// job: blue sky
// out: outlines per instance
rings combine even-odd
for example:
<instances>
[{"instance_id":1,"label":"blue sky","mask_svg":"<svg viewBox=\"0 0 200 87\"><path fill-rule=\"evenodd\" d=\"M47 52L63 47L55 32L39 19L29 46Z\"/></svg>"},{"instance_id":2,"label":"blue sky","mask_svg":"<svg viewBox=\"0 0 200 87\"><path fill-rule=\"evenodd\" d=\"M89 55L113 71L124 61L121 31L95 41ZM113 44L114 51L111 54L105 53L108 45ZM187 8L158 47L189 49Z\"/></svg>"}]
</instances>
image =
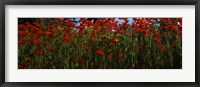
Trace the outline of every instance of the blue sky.
<instances>
[{"instance_id":1,"label":"blue sky","mask_svg":"<svg viewBox=\"0 0 200 87\"><path fill-rule=\"evenodd\" d=\"M115 21L118 21L119 24L121 24L125 21L123 19L115 18ZM132 24L134 22L133 18L128 18L128 24ZM75 21L79 21L81 19L79 18L75 18L74 22ZM77 26L81 25L80 24L79 22L74 24Z\"/></svg>"}]
</instances>

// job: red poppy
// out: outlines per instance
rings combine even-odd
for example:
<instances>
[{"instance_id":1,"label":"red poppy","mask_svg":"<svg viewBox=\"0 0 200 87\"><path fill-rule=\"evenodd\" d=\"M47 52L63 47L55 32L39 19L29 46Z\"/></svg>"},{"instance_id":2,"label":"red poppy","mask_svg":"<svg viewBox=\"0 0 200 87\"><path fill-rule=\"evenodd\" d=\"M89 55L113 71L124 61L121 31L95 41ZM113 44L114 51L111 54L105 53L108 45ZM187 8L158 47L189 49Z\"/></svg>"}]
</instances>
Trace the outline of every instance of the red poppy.
<instances>
[{"instance_id":1,"label":"red poppy","mask_svg":"<svg viewBox=\"0 0 200 87\"><path fill-rule=\"evenodd\" d=\"M58 42L58 44L61 44L61 42Z\"/></svg>"},{"instance_id":2,"label":"red poppy","mask_svg":"<svg viewBox=\"0 0 200 87\"><path fill-rule=\"evenodd\" d=\"M110 59L112 58L112 55L108 55L107 58Z\"/></svg>"},{"instance_id":3,"label":"red poppy","mask_svg":"<svg viewBox=\"0 0 200 87\"><path fill-rule=\"evenodd\" d=\"M111 38L110 40L114 43L118 42L120 40L116 38Z\"/></svg>"},{"instance_id":4,"label":"red poppy","mask_svg":"<svg viewBox=\"0 0 200 87\"><path fill-rule=\"evenodd\" d=\"M90 50L92 48L88 46L85 47L86 50Z\"/></svg>"},{"instance_id":5,"label":"red poppy","mask_svg":"<svg viewBox=\"0 0 200 87\"><path fill-rule=\"evenodd\" d=\"M177 33L178 35L182 35L182 31L178 31Z\"/></svg>"},{"instance_id":6,"label":"red poppy","mask_svg":"<svg viewBox=\"0 0 200 87\"><path fill-rule=\"evenodd\" d=\"M142 46L135 46L137 47L132 47L136 50L141 50L145 48Z\"/></svg>"},{"instance_id":7,"label":"red poppy","mask_svg":"<svg viewBox=\"0 0 200 87\"><path fill-rule=\"evenodd\" d=\"M38 34L41 35L43 35L43 31L41 30L39 30Z\"/></svg>"},{"instance_id":8,"label":"red poppy","mask_svg":"<svg viewBox=\"0 0 200 87\"><path fill-rule=\"evenodd\" d=\"M18 35L23 36L27 36L28 34L28 32L26 31L18 30Z\"/></svg>"},{"instance_id":9,"label":"red poppy","mask_svg":"<svg viewBox=\"0 0 200 87\"><path fill-rule=\"evenodd\" d=\"M177 20L180 24L182 27L182 18L177 18Z\"/></svg>"},{"instance_id":10,"label":"red poppy","mask_svg":"<svg viewBox=\"0 0 200 87\"><path fill-rule=\"evenodd\" d=\"M46 34L48 35L52 35L52 32L47 31Z\"/></svg>"},{"instance_id":11,"label":"red poppy","mask_svg":"<svg viewBox=\"0 0 200 87\"><path fill-rule=\"evenodd\" d=\"M37 27L40 28L43 26L39 23L37 22L32 23Z\"/></svg>"},{"instance_id":12,"label":"red poppy","mask_svg":"<svg viewBox=\"0 0 200 87\"><path fill-rule=\"evenodd\" d=\"M104 55L104 52L103 51L99 49L99 50L96 51L97 54Z\"/></svg>"},{"instance_id":13,"label":"red poppy","mask_svg":"<svg viewBox=\"0 0 200 87\"><path fill-rule=\"evenodd\" d=\"M92 37L91 41L92 39L92 42L96 42L96 39Z\"/></svg>"},{"instance_id":14,"label":"red poppy","mask_svg":"<svg viewBox=\"0 0 200 87\"><path fill-rule=\"evenodd\" d=\"M60 18L61 21L64 21L64 18Z\"/></svg>"},{"instance_id":15,"label":"red poppy","mask_svg":"<svg viewBox=\"0 0 200 87\"><path fill-rule=\"evenodd\" d=\"M84 44L80 44L81 48L83 45Z\"/></svg>"},{"instance_id":16,"label":"red poppy","mask_svg":"<svg viewBox=\"0 0 200 87\"><path fill-rule=\"evenodd\" d=\"M43 53L43 51L41 50L35 50L35 53L38 55L42 55Z\"/></svg>"},{"instance_id":17,"label":"red poppy","mask_svg":"<svg viewBox=\"0 0 200 87\"><path fill-rule=\"evenodd\" d=\"M157 48L161 50L164 50L165 48L165 46L161 45L157 45Z\"/></svg>"},{"instance_id":18,"label":"red poppy","mask_svg":"<svg viewBox=\"0 0 200 87\"><path fill-rule=\"evenodd\" d=\"M76 46L76 43L73 41L70 42L70 43L75 46Z\"/></svg>"},{"instance_id":19,"label":"red poppy","mask_svg":"<svg viewBox=\"0 0 200 87\"><path fill-rule=\"evenodd\" d=\"M63 39L64 42L68 42L72 40L73 39L69 36L65 36Z\"/></svg>"},{"instance_id":20,"label":"red poppy","mask_svg":"<svg viewBox=\"0 0 200 87\"><path fill-rule=\"evenodd\" d=\"M166 33L168 32L163 32L164 35L168 34Z\"/></svg>"},{"instance_id":21,"label":"red poppy","mask_svg":"<svg viewBox=\"0 0 200 87\"><path fill-rule=\"evenodd\" d=\"M48 50L51 51L55 50L54 49L54 47L52 46L48 46Z\"/></svg>"},{"instance_id":22,"label":"red poppy","mask_svg":"<svg viewBox=\"0 0 200 87\"><path fill-rule=\"evenodd\" d=\"M172 44L171 42L171 46L175 46L177 43L175 40Z\"/></svg>"},{"instance_id":23,"label":"red poppy","mask_svg":"<svg viewBox=\"0 0 200 87\"><path fill-rule=\"evenodd\" d=\"M106 35L103 35L99 38L104 39L106 38Z\"/></svg>"},{"instance_id":24,"label":"red poppy","mask_svg":"<svg viewBox=\"0 0 200 87\"><path fill-rule=\"evenodd\" d=\"M93 31L91 34L91 36L95 37L96 35L97 37L97 33Z\"/></svg>"},{"instance_id":25,"label":"red poppy","mask_svg":"<svg viewBox=\"0 0 200 87\"><path fill-rule=\"evenodd\" d=\"M123 29L118 31L121 33L124 34L127 32Z\"/></svg>"},{"instance_id":26,"label":"red poppy","mask_svg":"<svg viewBox=\"0 0 200 87\"><path fill-rule=\"evenodd\" d=\"M155 42L159 42L163 39L161 38L153 38L153 41Z\"/></svg>"},{"instance_id":27,"label":"red poppy","mask_svg":"<svg viewBox=\"0 0 200 87\"><path fill-rule=\"evenodd\" d=\"M32 41L34 43L37 45L41 45L41 43L39 39L35 38L33 38Z\"/></svg>"},{"instance_id":28,"label":"red poppy","mask_svg":"<svg viewBox=\"0 0 200 87\"><path fill-rule=\"evenodd\" d=\"M76 35L77 33L74 29L71 33L72 35Z\"/></svg>"},{"instance_id":29,"label":"red poppy","mask_svg":"<svg viewBox=\"0 0 200 87\"><path fill-rule=\"evenodd\" d=\"M19 69L24 69L26 66L26 64L24 63L20 63L18 66Z\"/></svg>"},{"instance_id":30,"label":"red poppy","mask_svg":"<svg viewBox=\"0 0 200 87\"><path fill-rule=\"evenodd\" d=\"M158 32L154 32L155 37L156 36L159 36L161 34Z\"/></svg>"},{"instance_id":31,"label":"red poppy","mask_svg":"<svg viewBox=\"0 0 200 87\"><path fill-rule=\"evenodd\" d=\"M94 25L93 27L95 28L93 29L97 31L98 29L98 25Z\"/></svg>"},{"instance_id":32,"label":"red poppy","mask_svg":"<svg viewBox=\"0 0 200 87\"><path fill-rule=\"evenodd\" d=\"M54 18L54 19L57 23L59 20L58 18Z\"/></svg>"},{"instance_id":33,"label":"red poppy","mask_svg":"<svg viewBox=\"0 0 200 87\"><path fill-rule=\"evenodd\" d=\"M41 21L44 22L45 20L45 18L41 18Z\"/></svg>"},{"instance_id":34,"label":"red poppy","mask_svg":"<svg viewBox=\"0 0 200 87\"><path fill-rule=\"evenodd\" d=\"M149 31L145 31L145 36L146 36L152 33Z\"/></svg>"},{"instance_id":35,"label":"red poppy","mask_svg":"<svg viewBox=\"0 0 200 87\"><path fill-rule=\"evenodd\" d=\"M86 60L84 58L80 57L78 57L78 62L85 62Z\"/></svg>"}]
</instances>

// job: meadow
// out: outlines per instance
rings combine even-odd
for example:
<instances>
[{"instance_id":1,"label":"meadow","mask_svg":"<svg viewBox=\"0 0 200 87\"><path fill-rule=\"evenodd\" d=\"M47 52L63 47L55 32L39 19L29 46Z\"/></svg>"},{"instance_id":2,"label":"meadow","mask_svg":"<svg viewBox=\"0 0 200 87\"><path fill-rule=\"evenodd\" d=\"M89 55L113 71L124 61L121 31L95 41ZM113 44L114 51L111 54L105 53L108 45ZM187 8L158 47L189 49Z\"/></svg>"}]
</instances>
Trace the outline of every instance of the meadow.
<instances>
[{"instance_id":1,"label":"meadow","mask_svg":"<svg viewBox=\"0 0 200 87\"><path fill-rule=\"evenodd\" d=\"M131 18L134 20L132 23L128 23L130 18L118 18L124 22L120 23L114 19L117 18L98 18L94 19L82 18L78 21L77 21L80 25L75 24L72 18L32 18L31 20L28 18L18 18L18 68L21 69L181 69L182 67L182 18Z\"/></svg>"}]
</instances>

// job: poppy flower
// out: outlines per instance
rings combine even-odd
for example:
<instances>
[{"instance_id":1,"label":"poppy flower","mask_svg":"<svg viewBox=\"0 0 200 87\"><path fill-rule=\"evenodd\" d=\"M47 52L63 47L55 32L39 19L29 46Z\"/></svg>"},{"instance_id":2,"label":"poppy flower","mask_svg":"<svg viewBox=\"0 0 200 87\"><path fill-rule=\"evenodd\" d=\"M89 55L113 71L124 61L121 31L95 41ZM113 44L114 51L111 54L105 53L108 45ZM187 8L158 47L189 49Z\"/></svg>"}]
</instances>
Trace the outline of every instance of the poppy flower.
<instances>
[{"instance_id":1,"label":"poppy flower","mask_svg":"<svg viewBox=\"0 0 200 87\"><path fill-rule=\"evenodd\" d=\"M51 35L53 33L48 31L47 30L46 35Z\"/></svg>"},{"instance_id":2,"label":"poppy flower","mask_svg":"<svg viewBox=\"0 0 200 87\"><path fill-rule=\"evenodd\" d=\"M26 66L26 64L24 63L20 63L18 66L19 69L24 69Z\"/></svg>"},{"instance_id":3,"label":"poppy flower","mask_svg":"<svg viewBox=\"0 0 200 87\"><path fill-rule=\"evenodd\" d=\"M97 35L97 33L93 31L91 34L91 36L96 37Z\"/></svg>"},{"instance_id":4,"label":"poppy flower","mask_svg":"<svg viewBox=\"0 0 200 87\"><path fill-rule=\"evenodd\" d=\"M92 42L96 42L96 39L92 37L91 41L92 39Z\"/></svg>"},{"instance_id":5,"label":"poppy flower","mask_svg":"<svg viewBox=\"0 0 200 87\"><path fill-rule=\"evenodd\" d=\"M86 50L90 50L92 48L88 46L85 47Z\"/></svg>"},{"instance_id":6,"label":"poppy flower","mask_svg":"<svg viewBox=\"0 0 200 87\"><path fill-rule=\"evenodd\" d=\"M114 32L118 31L115 29L110 30L113 32Z\"/></svg>"},{"instance_id":7,"label":"poppy flower","mask_svg":"<svg viewBox=\"0 0 200 87\"><path fill-rule=\"evenodd\" d=\"M159 36L161 34L158 32L154 32L155 37L156 36Z\"/></svg>"},{"instance_id":8,"label":"poppy flower","mask_svg":"<svg viewBox=\"0 0 200 87\"><path fill-rule=\"evenodd\" d=\"M43 51L41 50L35 50L35 53L38 55L42 55L43 53Z\"/></svg>"},{"instance_id":9,"label":"poppy flower","mask_svg":"<svg viewBox=\"0 0 200 87\"><path fill-rule=\"evenodd\" d=\"M178 35L182 35L182 31L178 31L177 33Z\"/></svg>"},{"instance_id":10,"label":"poppy flower","mask_svg":"<svg viewBox=\"0 0 200 87\"><path fill-rule=\"evenodd\" d=\"M110 40L114 43L118 42L120 40L116 38L111 38Z\"/></svg>"},{"instance_id":11,"label":"poppy flower","mask_svg":"<svg viewBox=\"0 0 200 87\"><path fill-rule=\"evenodd\" d=\"M146 36L152 33L149 31L145 31L145 36Z\"/></svg>"},{"instance_id":12,"label":"poppy flower","mask_svg":"<svg viewBox=\"0 0 200 87\"><path fill-rule=\"evenodd\" d=\"M70 43L75 46L76 46L76 43L73 41L70 42Z\"/></svg>"},{"instance_id":13,"label":"poppy flower","mask_svg":"<svg viewBox=\"0 0 200 87\"><path fill-rule=\"evenodd\" d=\"M104 52L103 51L99 49L99 50L96 51L97 54L104 55Z\"/></svg>"},{"instance_id":14,"label":"poppy flower","mask_svg":"<svg viewBox=\"0 0 200 87\"><path fill-rule=\"evenodd\" d=\"M157 45L157 48L161 50L164 50L165 48L165 46L161 45Z\"/></svg>"},{"instance_id":15,"label":"poppy flower","mask_svg":"<svg viewBox=\"0 0 200 87\"><path fill-rule=\"evenodd\" d=\"M72 35L76 35L77 33L74 29L71 33ZM66 31L65 30L65 32L66 32Z\"/></svg>"},{"instance_id":16,"label":"poppy flower","mask_svg":"<svg viewBox=\"0 0 200 87\"><path fill-rule=\"evenodd\" d=\"M81 48L83 45L84 44L80 44Z\"/></svg>"},{"instance_id":17,"label":"poppy flower","mask_svg":"<svg viewBox=\"0 0 200 87\"><path fill-rule=\"evenodd\" d=\"M41 30L39 30L38 34L41 35L43 35L43 31Z\"/></svg>"},{"instance_id":18,"label":"poppy flower","mask_svg":"<svg viewBox=\"0 0 200 87\"><path fill-rule=\"evenodd\" d=\"M72 40L73 39L69 36L65 36L63 39L64 42L68 42Z\"/></svg>"},{"instance_id":19,"label":"poppy flower","mask_svg":"<svg viewBox=\"0 0 200 87\"><path fill-rule=\"evenodd\" d=\"M110 59L112 58L112 55L108 55L107 58Z\"/></svg>"},{"instance_id":20,"label":"poppy flower","mask_svg":"<svg viewBox=\"0 0 200 87\"><path fill-rule=\"evenodd\" d=\"M95 28L93 29L97 31L98 29L98 25L94 25L93 27Z\"/></svg>"},{"instance_id":21,"label":"poppy flower","mask_svg":"<svg viewBox=\"0 0 200 87\"><path fill-rule=\"evenodd\" d=\"M171 43L171 46L174 46L178 43L175 41Z\"/></svg>"},{"instance_id":22,"label":"poppy flower","mask_svg":"<svg viewBox=\"0 0 200 87\"><path fill-rule=\"evenodd\" d=\"M104 39L106 38L106 35L103 35L99 38Z\"/></svg>"},{"instance_id":23,"label":"poppy flower","mask_svg":"<svg viewBox=\"0 0 200 87\"><path fill-rule=\"evenodd\" d=\"M124 34L127 32L123 29L118 31L121 33Z\"/></svg>"},{"instance_id":24,"label":"poppy flower","mask_svg":"<svg viewBox=\"0 0 200 87\"><path fill-rule=\"evenodd\" d=\"M54 18L54 19L57 23L59 20L58 18Z\"/></svg>"},{"instance_id":25,"label":"poppy flower","mask_svg":"<svg viewBox=\"0 0 200 87\"><path fill-rule=\"evenodd\" d=\"M39 39L35 38L33 38L32 41L34 43L37 45L41 45L41 43Z\"/></svg>"},{"instance_id":26,"label":"poppy flower","mask_svg":"<svg viewBox=\"0 0 200 87\"><path fill-rule=\"evenodd\" d=\"M167 33L168 32L163 32L163 35L166 35Z\"/></svg>"},{"instance_id":27,"label":"poppy flower","mask_svg":"<svg viewBox=\"0 0 200 87\"><path fill-rule=\"evenodd\" d=\"M40 28L43 26L39 23L37 22L32 23L37 27Z\"/></svg>"},{"instance_id":28,"label":"poppy flower","mask_svg":"<svg viewBox=\"0 0 200 87\"><path fill-rule=\"evenodd\" d=\"M153 38L153 41L155 42L159 42L163 39L161 38Z\"/></svg>"},{"instance_id":29,"label":"poppy flower","mask_svg":"<svg viewBox=\"0 0 200 87\"><path fill-rule=\"evenodd\" d=\"M51 51L55 50L54 49L54 47L52 46L48 46L48 50Z\"/></svg>"},{"instance_id":30,"label":"poppy flower","mask_svg":"<svg viewBox=\"0 0 200 87\"><path fill-rule=\"evenodd\" d=\"M85 62L86 60L84 58L80 57L78 57L78 62Z\"/></svg>"},{"instance_id":31,"label":"poppy flower","mask_svg":"<svg viewBox=\"0 0 200 87\"><path fill-rule=\"evenodd\" d=\"M45 21L45 18L43 18L39 19L43 22Z\"/></svg>"},{"instance_id":32,"label":"poppy flower","mask_svg":"<svg viewBox=\"0 0 200 87\"><path fill-rule=\"evenodd\" d=\"M27 36L28 34L28 32L23 30L18 30L18 35L23 36Z\"/></svg>"},{"instance_id":33,"label":"poppy flower","mask_svg":"<svg viewBox=\"0 0 200 87\"><path fill-rule=\"evenodd\" d=\"M64 18L60 18L61 21L64 21Z\"/></svg>"}]
</instances>

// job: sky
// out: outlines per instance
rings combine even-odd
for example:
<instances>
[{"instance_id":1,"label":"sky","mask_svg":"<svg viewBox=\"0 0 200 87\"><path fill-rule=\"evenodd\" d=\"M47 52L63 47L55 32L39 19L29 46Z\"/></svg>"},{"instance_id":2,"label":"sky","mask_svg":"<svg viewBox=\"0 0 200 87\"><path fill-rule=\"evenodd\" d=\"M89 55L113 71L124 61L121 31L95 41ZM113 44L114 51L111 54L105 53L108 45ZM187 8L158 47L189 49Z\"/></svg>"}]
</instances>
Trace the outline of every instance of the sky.
<instances>
[{"instance_id":1,"label":"sky","mask_svg":"<svg viewBox=\"0 0 200 87\"><path fill-rule=\"evenodd\" d=\"M118 21L119 24L121 24L125 21L123 19L115 18L115 21ZM134 22L133 18L128 18L128 24L132 24ZM79 18L74 18L76 19L72 21L79 21L81 19ZM79 26L81 24L78 22L74 24L76 25L74 26Z\"/></svg>"}]
</instances>

